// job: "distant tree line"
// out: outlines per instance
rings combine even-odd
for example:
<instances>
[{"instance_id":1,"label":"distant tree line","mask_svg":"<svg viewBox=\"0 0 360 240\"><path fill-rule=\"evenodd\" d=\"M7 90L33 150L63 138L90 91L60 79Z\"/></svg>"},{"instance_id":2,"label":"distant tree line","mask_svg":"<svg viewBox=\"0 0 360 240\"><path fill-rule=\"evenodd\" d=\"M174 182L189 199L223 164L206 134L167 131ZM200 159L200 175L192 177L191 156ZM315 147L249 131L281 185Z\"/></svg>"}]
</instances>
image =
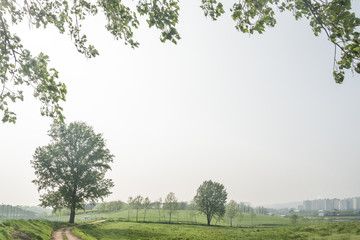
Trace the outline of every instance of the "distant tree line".
<instances>
[{"instance_id":1,"label":"distant tree line","mask_svg":"<svg viewBox=\"0 0 360 240\"><path fill-rule=\"evenodd\" d=\"M263 206L259 206L254 208L252 207L248 204L242 202L238 203L236 201L232 200L226 205L226 216L229 221L230 226L233 226L233 219L237 219L238 224L240 225L244 217L244 213L246 213L250 215L251 224L253 224L253 222L257 214L262 215L267 215L268 213L267 209Z\"/></svg>"},{"instance_id":2,"label":"distant tree line","mask_svg":"<svg viewBox=\"0 0 360 240\"><path fill-rule=\"evenodd\" d=\"M0 220L15 219L32 219L37 217L37 214L34 212L25 210L20 207L8 205L1 204L3 205L0 205Z\"/></svg>"},{"instance_id":3,"label":"distant tree line","mask_svg":"<svg viewBox=\"0 0 360 240\"><path fill-rule=\"evenodd\" d=\"M119 210L123 209L124 205L126 205L127 204L121 201L111 201L109 202L105 202L97 204L90 204L86 205L88 209L85 208L85 210L90 210L107 211L121 211ZM91 207L92 205L92 209Z\"/></svg>"}]
</instances>

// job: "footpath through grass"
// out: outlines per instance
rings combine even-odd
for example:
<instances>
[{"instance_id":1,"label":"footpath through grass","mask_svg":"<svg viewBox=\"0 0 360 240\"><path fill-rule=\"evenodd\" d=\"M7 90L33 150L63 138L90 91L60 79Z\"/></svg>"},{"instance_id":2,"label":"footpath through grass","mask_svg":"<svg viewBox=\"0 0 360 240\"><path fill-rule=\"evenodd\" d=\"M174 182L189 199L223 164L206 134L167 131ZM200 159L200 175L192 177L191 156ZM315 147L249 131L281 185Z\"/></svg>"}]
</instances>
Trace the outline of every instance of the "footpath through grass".
<instances>
[{"instance_id":1,"label":"footpath through grass","mask_svg":"<svg viewBox=\"0 0 360 240\"><path fill-rule=\"evenodd\" d=\"M70 225L64 222L54 222L43 220L8 220L0 224L0 240L8 240L19 239L28 240L32 239L43 240L47 240L51 239L51 234L53 230Z\"/></svg>"},{"instance_id":2,"label":"footpath through grass","mask_svg":"<svg viewBox=\"0 0 360 240\"><path fill-rule=\"evenodd\" d=\"M106 222L90 225L85 225L74 228L73 232L85 240L94 240L98 239L105 240L135 240L139 239L180 240L211 240L260 239L285 239L312 239L355 240L360 239L360 223L331 223L303 226L288 226L266 227L257 226L255 227L242 227L209 226L201 225L177 224L151 223L143 223L127 222L116 220L111 220Z\"/></svg>"}]
</instances>

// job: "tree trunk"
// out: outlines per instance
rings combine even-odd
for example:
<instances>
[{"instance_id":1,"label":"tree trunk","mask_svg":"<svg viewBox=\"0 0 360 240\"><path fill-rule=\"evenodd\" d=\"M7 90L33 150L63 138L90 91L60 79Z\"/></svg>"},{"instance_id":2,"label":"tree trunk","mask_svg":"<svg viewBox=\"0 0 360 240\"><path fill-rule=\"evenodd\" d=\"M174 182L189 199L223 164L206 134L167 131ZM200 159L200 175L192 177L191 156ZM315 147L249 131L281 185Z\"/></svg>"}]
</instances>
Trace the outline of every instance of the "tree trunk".
<instances>
[{"instance_id":1,"label":"tree trunk","mask_svg":"<svg viewBox=\"0 0 360 240\"><path fill-rule=\"evenodd\" d=\"M69 223L74 223L75 219L75 215L76 203L77 184L75 184L72 194L71 201L71 205L70 210L71 210Z\"/></svg>"},{"instance_id":2,"label":"tree trunk","mask_svg":"<svg viewBox=\"0 0 360 240\"><path fill-rule=\"evenodd\" d=\"M136 217L136 222L138 222L138 210L137 208Z\"/></svg>"},{"instance_id":3,"label":"tree trunk","mask_svg":"<svg viewBox=\"0 0 360 240\"><path fill-rule=\"evenodd\" d=\"M69 223L74 223L75 217L75 208L73 205L71 208L70 218Z\"/></svg>"},{"instance_id":4,"label":"tree trunk","mask_svg":"<svg viewBox=\"0 0 360 240\"><path fill-rule=\"evenodd\" d=\"M209 216L207 216L207 225L210 226L211 221L211 217Z\"/></svg>"},{"instance_id":5,"label":"tree trunk","mask_svg":"<svg viewBox=\"0 0 360 240\"><path fill-rule=\"evenodd\" d=\"M171 211L169 214L170 217L169 218L169 223L171 223Z\"/></svg>"}]
</instances>

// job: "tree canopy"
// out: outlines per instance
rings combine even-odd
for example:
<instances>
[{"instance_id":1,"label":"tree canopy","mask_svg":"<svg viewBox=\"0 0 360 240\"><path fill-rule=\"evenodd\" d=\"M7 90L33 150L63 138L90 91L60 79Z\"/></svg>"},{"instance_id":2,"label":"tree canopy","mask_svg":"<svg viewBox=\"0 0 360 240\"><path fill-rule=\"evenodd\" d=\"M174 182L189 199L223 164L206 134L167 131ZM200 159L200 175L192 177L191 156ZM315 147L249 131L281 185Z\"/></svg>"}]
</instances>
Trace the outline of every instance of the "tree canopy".
<instances>
[{"instance_id":1,"label":"tree canopy","mask_svg":"<svg viewBox=\"0 0 360 240\"><path fill-rule=\"evenodd\" d=\"M120 0L74 1L62 0L28 0L24 1L6 0L1 0L0 5L0 110L3 114L2 121L16 123L16 113L11 110L9 103L24 99L22 85L31 86L34 90L34 97L42 101L41 114L52 117L60 123L65 119L62 113L61 101L65 101L67 92L65 84L58 81L59 77L57 70L49 66L49 57L43 52L35 56L21 44L21 38L14 33L9 26L26 20L29 24L39 28L54 25L61 34L66 33L70 36L78 52L89 58L96 57L99 53L94 45L88 44L86 34L82 30L82 23L87 17L96 15L100 12L104 14L107 21L106 28L117 40L121 39L133 48L139 47L139 43L134 38L134 30L140 26L139 16L144 16L149 27L154 27L160 30L160 40L164 42L169 41L176 44L180 37L176 27L179 20L179 0L138 0L126 5ZM275 12L291 11L297 20L307 18L316 37L323 31L334 46L334 58L333 73L336 83L342 83L345 75L344 69L351 69L360 74L360 35L359 30L360 20L352 10L351 0L239 0L234 2L232 6L228 11L235 23L235 27L238 31L251 34L256 33L263 33L267 27L274 27L276 23ZM205 16L209 16L212 20L216 20L227 11L221 1L213 0L202 0L200 6L204 12Z\"/></svg>"},{"instance_id":2,"label":"tree canopy","mask_svg":"<svg viewBox=\"0 0 360 240\"><path fill-rule=\"evenodd\" d=\"M219 217L223 217L225 213L225 206L227 198L227 193L224 186L221 184L211 180L207 181L204 181L200 186L197 191L196 197L195 195L194 200L199 211L205 214L207 218L207 224L210 225L211 221L214 216Z\"/></svg>"},{"instance_id":3,"label":"tree canopy","mask_svg":"<svg viewBox=\"0 0 360 240\"><path fill-rule=\"evenodd\" d=\"M256 1L248 0L241 0L235 2L230 10L232 18L235 22L235 28L239 31L252 34L256 32L260 34L264 32L266 27L273 27L276 25L275 10L277 9L281 12L288 11L292 12L296 20L307 18L316 37L322 32L325 33L329 41L334 44L334 55L333 74L334 78L337 83L342 83L345 75L344 69L351 69L360 74L360 34L359 32L360 20L352 10L352 5L351 0L260 0ZM201 8L204 10L206 16L210 16L213 20L217 20L225 11L222 3L215 0L202 0ZM340 56L336 53L340 51Z\"/></svg>"},{"instance_id":4,"label":"tree canopy","mask_svg":"<svg viewBox=\"0 0 360 240\"><path fill-rule=\"evenodd\" d=\"M41 206L46 207L51 207L56 211L66 207L71 210L69 223L74 223L76 209L84 209L86 202L90 202L94 203L110 194L110 188L114 185L111 179L105 179L105 173L111 169L109 164L113 161L113 156L106 147L105 142L101 134L95 134L93 128L81 122L75 122L68 125L62 124L53 124L48 134L52 139L49 145L37 148L33 157L31 164L35 170L36 179L32 181L37 185L40 195Z\"/></svg>"}]
</instances>

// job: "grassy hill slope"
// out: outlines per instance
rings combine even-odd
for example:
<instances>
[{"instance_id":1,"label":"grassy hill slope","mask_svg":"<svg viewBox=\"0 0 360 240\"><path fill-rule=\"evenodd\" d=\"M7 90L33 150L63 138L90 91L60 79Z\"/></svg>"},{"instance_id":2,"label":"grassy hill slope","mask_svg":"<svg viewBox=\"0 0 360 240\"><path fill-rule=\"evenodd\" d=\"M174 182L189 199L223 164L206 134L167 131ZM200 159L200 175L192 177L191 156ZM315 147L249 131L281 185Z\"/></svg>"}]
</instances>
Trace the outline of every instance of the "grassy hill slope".
<instances>
[{"instance_id":1,"label":"grassy hill slope","mask_svg":"<svg viewBox=\"0 0 360 240\"><path fill-rule=\"evenodd\" d=\"M3 240L21 239L28 240L29 239L47 240L51 239L51 234L53 230L63 227L68 225L68 223L60 222L53 222L42 220L11 220L0 223L0 239Z\"/></svg>"}]
</instances>

